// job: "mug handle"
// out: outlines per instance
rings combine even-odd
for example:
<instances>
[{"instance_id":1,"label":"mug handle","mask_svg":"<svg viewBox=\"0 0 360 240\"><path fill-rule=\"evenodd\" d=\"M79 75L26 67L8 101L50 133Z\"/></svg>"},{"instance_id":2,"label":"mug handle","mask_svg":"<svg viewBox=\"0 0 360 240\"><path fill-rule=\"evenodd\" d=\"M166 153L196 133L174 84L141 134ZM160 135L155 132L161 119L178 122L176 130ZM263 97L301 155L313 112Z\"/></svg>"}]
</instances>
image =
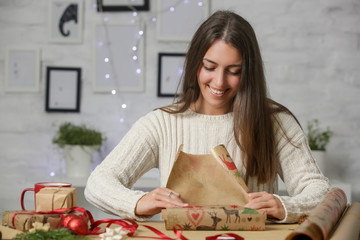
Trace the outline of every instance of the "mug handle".
<instances>
[{"instance_id":1,"label":"mug handle","mask_svg":"<svg viewBox=\"0 0 360 240\"><path fill-rule=\"evenodd\" d=\"M25 210L24 203L24 198L25 192L30 191L34 191L34 188L27 188L23 190L21 196L21 206L22 210Z\"/></svg>"}]
</instances>

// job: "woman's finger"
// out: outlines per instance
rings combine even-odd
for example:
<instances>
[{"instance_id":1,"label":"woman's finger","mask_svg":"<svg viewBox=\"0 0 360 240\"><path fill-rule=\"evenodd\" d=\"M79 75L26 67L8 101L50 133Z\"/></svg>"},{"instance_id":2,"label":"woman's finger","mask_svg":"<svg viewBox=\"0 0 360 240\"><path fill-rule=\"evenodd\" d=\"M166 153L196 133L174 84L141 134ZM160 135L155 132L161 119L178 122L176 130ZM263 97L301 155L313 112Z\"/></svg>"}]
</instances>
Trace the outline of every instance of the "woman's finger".
<instances>
[{"instance_id":1,"label":"woman's finger","mask_svg":"<svg viewBox=\"0 0 360 240\"><path fill-rule=\"evenodd\" d=\"M137 203L135 210L135 214L138 215L153 215L158 213L161 212L161 209L187 205L183 203L183 202L180 198L180 194L171 190L167 188L158 188L146 194L141 198L139 200Z\"/></svg>"},{"instance_id":2,"label":"woman's finger","mask_svg":"<svg viewBox=\"0 0 360 240\"><path fill-rule=\"evenodd\" d=\"M270 194L266 192L256 192L258 193L253 193L249 194L249 201L245 206L245 207L255 209L260 211L264 211L270 217L271 217L279 219L283 219L285 216L285 211L279 199L278 199L272 194Z\"/></svg>"},{"instance_id":3,"label":"woman's finger","mask_svg":"<svg viewBox=\"0 0 360 240\"><path fill-rule=\"evenodd\" d=\"M158 188L153 191L154 199L172 204L178 205L182 205L183 203L181 199L180 198L180 194L167 188Z\"/></svg>"}]
</instances>

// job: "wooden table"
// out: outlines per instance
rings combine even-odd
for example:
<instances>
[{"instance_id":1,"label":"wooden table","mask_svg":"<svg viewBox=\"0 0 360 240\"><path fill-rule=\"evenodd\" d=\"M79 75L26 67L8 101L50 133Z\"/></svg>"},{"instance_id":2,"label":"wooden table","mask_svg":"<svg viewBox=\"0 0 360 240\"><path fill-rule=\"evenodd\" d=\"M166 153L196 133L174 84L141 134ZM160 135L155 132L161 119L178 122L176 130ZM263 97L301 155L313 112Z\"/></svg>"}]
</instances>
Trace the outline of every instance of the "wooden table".
<instances>
[{"instance_id":1,"label":"wooden table","mask_svg":"<svg viewBox=\"0 0 360 240\"><path fill-rule=\"evenodd\" d=\"M299 224L266 224L266 231L183 231L182 234L185 237L190 240L197 240L204 239L209 236L212 236L224 233L234 233L242 237L247 240L267 240L272 239L281 240L286 238ZM171 230L166 230L164 221L152 221L150 222L138 222L139 226L135 233L136 239L150 239L148 238L141 238L141 236L148 236L157 237L159 236L152 232L147 228L141 225L147 225L155 228L170 237L176 239L175 233ZM92 239L98 239L98 237L93 236ZM112 225L112 228L116 228L117 225Z\"/></svg>"},{"instance_id":2,"label":"wooden table","mask_svg":"<svg viewBox=\"0 0 360 240\"><path fill-rule=\"evenodd\" d=\"M183 231L182 233L187 239L192 240L199 240L204 239L209 236L213 236L224 233L234 233L242 237L246 240L273 240L271 239L281 240L285 239L299 224L266 224L266 231ZM159 237L147 228L141 225L147 225L155 228L170 237L176 239L175 233L171 230L165 230L165 225L163 221L152 221L150 222L143 222L139 223L138 222L139 226L135 233L136 239L150 239L148 238L141 238L141 236L146 236ZM3 233L3 239L10 239L14 237L18 233L21 231L11 229L6 227L0 226L0 229ZM97 236L87 236L86 239L101 239ZM119 225L112 225L111 228L115 228Z\"/></svg>"}]
</instances>

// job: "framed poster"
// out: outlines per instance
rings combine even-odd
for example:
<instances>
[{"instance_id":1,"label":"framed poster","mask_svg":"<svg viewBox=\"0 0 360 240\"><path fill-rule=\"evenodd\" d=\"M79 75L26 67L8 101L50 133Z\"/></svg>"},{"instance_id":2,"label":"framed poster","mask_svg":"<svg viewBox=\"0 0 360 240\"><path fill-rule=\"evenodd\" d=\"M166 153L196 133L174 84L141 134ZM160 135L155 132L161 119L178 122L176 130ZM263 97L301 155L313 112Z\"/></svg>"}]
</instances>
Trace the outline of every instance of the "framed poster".
<instances>
[{"instance_id":1,"label":"framed poster","mask_svg":"<svg viewBox=\"0 0 360 240\"><path fill-rule=\"evenodd\" d=\"M143 40L144 38L142 25L137 23L117 23L115 24L99 24L95 26L95 50L94 67L95 71L93 85L94 92L98 92L109 93L113 91L126 92L140 92L144 90L144 79L143 81L144 69Z\"/></svg>"},{"instance_id":2,"label":"framed poster","mask_svg":"<svg viewBox=\"0 0 360 240\"><path fill-rule=\"evenodd\" d=\"M158 91L157 93L158 97L174 97L178 89L181 90L179 83L184 72L185 53L158 53Z\"/></svg>"},{"instance_id":3,"label":"framed poster","mask_svg":"<svg viewBox=\"0 0 360 240\"><path fill-rule=\"evenodd\" d=\"M208 17L209 13L209 0L198 1L190 0L186 1L170 0L158 0L157 31L157 36L158 40L165 41L190 41L193 35L202 22L204 20Z\"/></svg>"},{"instance_id":4,"label":"framed poster","mask_svg":"<svg viewBox=\"0 0 360 240\"><path fill-rule=\"evenodd\" d=\"M48 23L49 39L50 42L67 43L82 43L83 19L83 0L49 0L49 19Z\"/></svg>"},{"instance_id":5,"label":"framed poster","mask_svg":"<svg viewBox=\"0 0 360 240\"><path fill-rule=\"evenodd\" d=\"M100 12L124 11L148 11L150 8L150 0L130 0L132 1L126 0L97 0L97 11Z\"/></svg>"},{"instance_id":6,"label":"framed poster","mask_svg":"<svg viewBox=\"0 0 360 240\"><path fill-rule=\"evenodd\" d=\"M6 51L5 76L5 92L39 92L40 63L40 51L38 48L14 47L9 47Z\"/></svg>"},{"instance_id":7,"label":"framed poster","mask_svg":"<svg viewBox=\"0 0 360 240\"><path fill-rule=\"evenodd\" d=\"M80 90L81 68L61 67L47 67L46 76L46 112L80 112Z\"/></svg>"}]
</instances>

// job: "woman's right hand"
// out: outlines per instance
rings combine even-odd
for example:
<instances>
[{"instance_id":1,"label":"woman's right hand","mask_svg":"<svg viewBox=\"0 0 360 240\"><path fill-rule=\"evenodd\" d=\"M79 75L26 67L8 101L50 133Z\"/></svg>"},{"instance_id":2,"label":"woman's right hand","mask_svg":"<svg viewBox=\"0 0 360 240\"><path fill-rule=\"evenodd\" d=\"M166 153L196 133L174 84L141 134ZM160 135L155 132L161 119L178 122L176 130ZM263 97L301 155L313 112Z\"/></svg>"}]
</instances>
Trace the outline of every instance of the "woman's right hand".
<instances>
[{"instance_id":1,"label":"woman's right hand","mask_svg":"<svg viewBox=\"0 0 360 240\"><path fill-rule=\"evenodd\" d=\"M146 194L141 198L138 201L135 210L135 214L138 215L154 215L160 213L162 209L167 208L181 206L185 206L189 205L183 202L180 197L180 194L169 189L164 187L160 188L157 188L150 192Z\"/></svg>"}]
</instances>

